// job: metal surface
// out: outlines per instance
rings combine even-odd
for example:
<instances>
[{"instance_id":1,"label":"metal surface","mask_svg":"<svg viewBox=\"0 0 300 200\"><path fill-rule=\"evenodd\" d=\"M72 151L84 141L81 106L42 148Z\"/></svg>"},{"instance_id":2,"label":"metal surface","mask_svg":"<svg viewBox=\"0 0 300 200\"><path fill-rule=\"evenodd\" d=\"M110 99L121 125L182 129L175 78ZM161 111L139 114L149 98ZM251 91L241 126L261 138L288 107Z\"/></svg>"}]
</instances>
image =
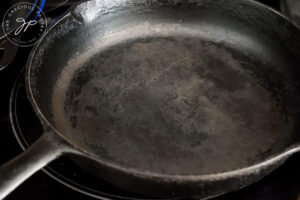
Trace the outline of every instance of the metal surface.
<instances>
[{"instance_id":1,"label":"metal surface","mask_svg":"<svg viewBox=\"0 0 300 200\"><path fill-rule=\"evenodd\" d=\"M128 192L112 185L93 175L90 171L78 166L78 164L72 160L70 156L64 156L53 162L41 171L37 173L15 190L12 194L8 196L7 200L16 200L24 198L36 199L40 200L46 198L53 200L74 199L88 200L95 199L111 199L115 200L120 199L139 199L158 199L153 197L147 197L139 195L134 192ZM3 149L1 158L7 156L6 161L13 157L10 153L15 152L14 156L21 153L12 135L15 135L23 150L28 149L42 134L43 130L39 120L36 116L27 98L25 88L24 73L22 72L13 90L10 103L10 114L12 125L14 129L14 134L8 130L2 130L2 139L5 135L10 136L11 140L0 139L0 147ZM222 200L256 200L261 199L284 200L295 200L300 192L300 180L298 179L300 172L298 171L300 164L299 160L300 155L298 154L293 156L282 166L260 181L247 187L215 199ZM33 194L32 188L39 192ZM0 128L6 125L2 122ZM53 178L59 182L59 183L51 179ZM6 126L10 127L9 122Z\"/></svg>"},{"instance_id":2,"label":"metal surface","mask_svg":"<svg viewBox=\"0 0 300 200\"><path fill-rule=\"evenodd\" d=\"M27 87L29 97L43 123L50 127L72 145L94 161L83 159L76 159L91 170L112 183L123 188L157 196L190 197L207 198L240 188L260 179L282 163L289 156L300 149L295 146L299 141L297 127L299 116L299 69L300 42L299 30L286 19L268 8L251 1L92 1L81 4L52 28L33 52L27 70Z\"/></svg>"},{"instance_id":3,"label":"metal surface","mask_svg":"<svg viewBox=\"0 0 300 200\"><path fill-rule=\"evenodd\" d=\"M79 192L91 197L102 200L106 199L121 200L145 200L149 199L153 200L153 197L148 197L121 189L106 182L95 176L88 171L80 167L74 162L70 156L63 156L46 166L43 170L46 174L60 183L65 190L64 185L72 189L68 191L72 193L71 198L75 198L85 199L90 197L83 197L85 196L78 197L79 194L73 191ZM24 68L19 75L13 87L10 99L10 120L13 131L13 134L24 151L28 149L36 140L42 136L43 132L43 128L39 120L31 106L26 95L24 76L25 77ZM52 190L52 187L47 184L46 188ZM64 199L63 195L59 194L59 198ZM16 149L16 146L10 145L12 149ZM57 196L58 194L50 193ZM29 185L25 183L24 186ZM56 198L52 196L53 197L49 199Z\"/></svg>"},{"instance_id":4,"label":"metal surface","mask_svg":"<svg viewBox=\"0 0 300 200\"><path fill-rule=\"evenodd\" d=\"M282 0L281 3L281 8L284 13L293 21L300 26L300 2L297 0Z\"/></svg>"},{"instance_id":5,"label":"metal surface","mask_svg":"<svg viewBox=\"0 0 300 200\"><path fill-rule=\"evenodd\" d=\"M66 151L66 146L58 142L56 144L54 137L58 137L56 135L49 133L45 133L35 145L34 145L23 154L12 161L5 164L1 166L0 183L1 192L0 195L0 199L2 199L16 188L20 184L23 182L34 173L38 170L44 167L46 164L60 156L62 152Z\"/></svg>"}]
</instances>

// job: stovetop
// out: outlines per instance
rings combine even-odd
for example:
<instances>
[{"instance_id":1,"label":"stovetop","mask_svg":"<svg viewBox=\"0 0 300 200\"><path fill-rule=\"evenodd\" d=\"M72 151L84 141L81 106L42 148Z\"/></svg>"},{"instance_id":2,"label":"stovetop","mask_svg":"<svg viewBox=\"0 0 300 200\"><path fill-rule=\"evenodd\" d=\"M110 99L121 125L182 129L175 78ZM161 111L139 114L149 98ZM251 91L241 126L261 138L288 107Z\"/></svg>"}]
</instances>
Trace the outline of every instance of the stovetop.
<instances>
[{"instance_id":1,"label":"stovetop","mask_svg":"<svg viewBox=\"0 0 300 200\"><path fill-rule=\"evenodd\" d=\"M75 199L85 200L100 199L139 199L143 198L148 199L152 197L144 197L124 191L118 189L104 183L83 171L82 171L67 158L62 158L51 165L43 171L38 172L30 178L5 199L10 200L18 200L22 199L41 200L52 200ZM31 108L26 99L24 88L23 72L22 70L30 52L30 48L19 48L16 56L13 62L6 68L0 72L0 165L14 157L23 151L21 146L24 148L40 134L39 129L39 124L36 124L36 120ZM300 200L300 155L296 155L291 158L281 167L259 182L238 191L220 197L213 200ZM49 10L54 9L46 15L51 21L62 14L75 1L61 0L54 0L45 3ZM280 0L259 0L279 10L280 8ZM9 7L11 3L15 3L18 1L10 1L9 5L1 2L0 11L2 15ZM56 10L53 8L65 2L65 5ZM21 133L26 131L31 133L25 135ZM9 115L10 111L14 115Z\"/></svg>"}]
</instances>

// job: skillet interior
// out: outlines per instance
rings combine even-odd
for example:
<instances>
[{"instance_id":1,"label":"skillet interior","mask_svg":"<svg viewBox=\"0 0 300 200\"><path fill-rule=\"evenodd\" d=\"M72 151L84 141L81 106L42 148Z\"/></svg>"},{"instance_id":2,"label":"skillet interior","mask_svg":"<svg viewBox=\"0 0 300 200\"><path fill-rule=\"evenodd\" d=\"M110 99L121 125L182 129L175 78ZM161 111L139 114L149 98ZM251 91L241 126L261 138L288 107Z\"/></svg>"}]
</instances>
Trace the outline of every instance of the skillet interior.
<instances>
[{"instance_id":1,"label":"skillet interior","mask_svg":"<svg viewBox=\"0 0 300 200\"><path fill-rule=\"evenodd\" d=\"M296 133L299 109L299 84L298 80L299 52L294 51L299 44L299 38L293 38L297 32L296 28L285 29L288 25L267 13L259 17L259 9L249 15L247 8L241 6L238 13L232 13L232 3L224 4L221 9L216 0L203 5L182 3L177 5L146 4L142 3L134 6L105 9L89 7L89 12L82 12L79 18L65 18L51 30L38 47L31 66L30 80L34 98L45 117L68 141L83 149L90 151L102 160L141 171L172 175L198 175L229 171L253 165L262 161L282 151L300 138ZM289 36L294 44L284 42ZM270 20L263 20L264 15L268 16Z\"/></svg>"}]
</instances>

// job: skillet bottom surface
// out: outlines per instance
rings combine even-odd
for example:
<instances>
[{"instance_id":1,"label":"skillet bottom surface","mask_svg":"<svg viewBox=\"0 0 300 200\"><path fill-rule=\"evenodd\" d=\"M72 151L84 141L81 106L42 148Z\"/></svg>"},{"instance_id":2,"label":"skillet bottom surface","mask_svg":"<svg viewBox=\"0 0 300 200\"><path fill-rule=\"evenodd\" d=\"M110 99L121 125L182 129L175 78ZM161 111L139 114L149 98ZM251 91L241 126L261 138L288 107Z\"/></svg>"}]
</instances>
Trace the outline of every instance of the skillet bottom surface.
<instances>
[{"instance_id":1,"label":"skillet bottom surface","mask_svg":"<svg viewBox=\"0 0 300 200\"><path fill-rule=\"evenodd\" d=\"M131 167L141 171L146 171L171 175L192 175L207 174L228 171L255 164L282 150L288 142L293 123L286 115L282 103L274 98L274 93L268 89L272 83L264 81L257 70L264 67L258 60L250 59L241 52L232 47L207 41L197 38L178 36L140 38L126 41L105 48L90 56L84 55L79 55L63 70L52 95L52 108L54 123L57 129L66 135L71 141L75 141L78 145L92 152L101 159L126 167ZM75 67L76 60L84 60L87 62Z\"/></svg>"}]
</instances>

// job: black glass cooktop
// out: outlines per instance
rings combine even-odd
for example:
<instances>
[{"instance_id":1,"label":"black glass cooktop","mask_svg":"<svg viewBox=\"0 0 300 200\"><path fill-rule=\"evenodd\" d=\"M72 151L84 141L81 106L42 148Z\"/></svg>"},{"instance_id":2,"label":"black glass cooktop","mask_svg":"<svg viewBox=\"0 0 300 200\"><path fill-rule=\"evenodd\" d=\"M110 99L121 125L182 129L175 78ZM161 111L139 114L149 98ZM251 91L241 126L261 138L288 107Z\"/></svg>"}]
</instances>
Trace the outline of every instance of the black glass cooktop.
<instances>
[{"instance_id":1,"label":"black glass cooktop","mask_svg":"<svg viewBox=\"0 0 300 200\"><path fill-rule=\"evenodd\" d=\"M0 165L4 163L20 153L28 145L38 137L40 133L40 125L33 112L25 96L24 83L24 73L22 70L29 54L31 48L19 48L16 56L12 64L0 72ZM145 197L121 190L107 184L87 173L83 171L70 160L67 158L63 158L51 164L43 171L37 173L29 179L5 199L10 200L19 200L23 199L40 200L52 200L75 199L85 200L100 199L151 199L151 197ZM213 200L300 200L300 155L296 155L291 158L281 167L259 182L233 193L228 194ZM47 14L51 21L62 14L74 1L59 0L49 1L45 4L53 8L65 2L64 6ZM263 2L279 10L280 6L279 0L260 0ZM3 15L13 1L0 3L0 11Z\"/></svg>"}]
</instances>

